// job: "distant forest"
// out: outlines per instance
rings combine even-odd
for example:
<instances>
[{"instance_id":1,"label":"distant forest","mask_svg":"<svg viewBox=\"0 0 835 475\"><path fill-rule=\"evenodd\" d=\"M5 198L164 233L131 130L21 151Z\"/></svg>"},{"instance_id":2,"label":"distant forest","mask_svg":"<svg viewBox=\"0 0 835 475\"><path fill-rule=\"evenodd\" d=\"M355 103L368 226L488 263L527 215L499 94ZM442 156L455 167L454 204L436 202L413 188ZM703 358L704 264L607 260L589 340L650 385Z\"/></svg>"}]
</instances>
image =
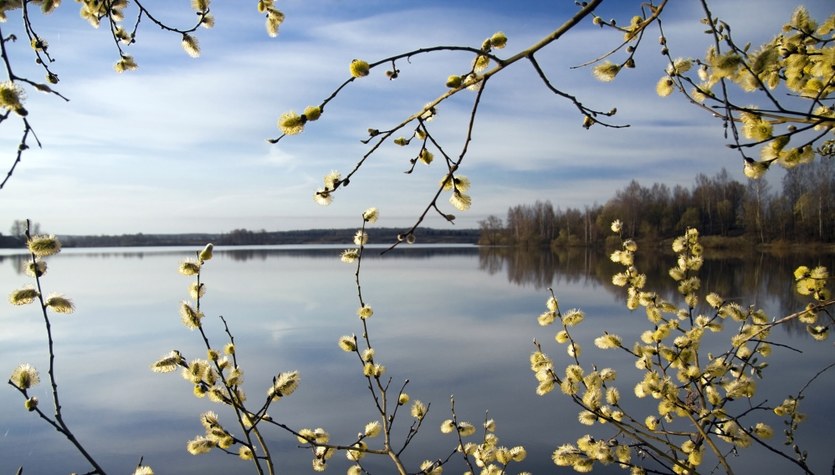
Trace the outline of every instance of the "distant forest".
<instances>
[{"instance_id":1,"label":"distant forest","mask_svg":"<svg viewBox=\"0 0 835 475\"><path fill-rule=\"evenodd\" d=\"M418 244L463 243L528 247L588 246L601 243L611 236L610 225L613 220L621 219L625 236L636 239L659 241L677 236L689 227L698 228L702 235L737 238L753 244L780 243L835 243L835 159L823 159L789 170L781 180L780 189L774 191L765 178L741 183L731 178L725 169L712 177L699 174L690 188L655 183L647 188L634 179L603 205L596 204L579 209L554 207L549 200L509 208L505 219L492 215L479 222L479 229L445 229L421 228L416 233ZM276 231L236 229L226 233L158 234L136 234L85 236L59 236L66 247L187 246L201 246L210 241L218 245L337 244L351 244L356 228ZM24 221L16 221L9 236L0 234L0 248L23 247ZM374 228L375 242L392 243L402 230L394 228Z\"/></svg>"},{"instance_id":2,"label":"distant forest","mask_svg":"<svg viewBox=\"0 0 835 475\"><path fill-rule=\"evenodd\" d=\"M550 201L510 207L504 220L496 215L479 222L481 234L479 244L489 245L544 246L583 246L603 241L611 234L610 225L613 220L621 219L626 237L658 241L679 235L689 227L697 228L702 235L741 238L754 244L786 242L797 243L810 242L835 243L835 159L822 159L813 163L788 170L782 180L780 190L773 190L765 178L741 183L731 178L725 169L712 178L700 173L691 189L678 185L672 188L656 183L647 187L634 180L603 205L586 206L582 209L554 207Z\"/></svg>"},{"instance_id":3,"label":"distant forest","mask_svg":"<svg viewBox=\"0 0 835 475\"><path fill-rule=\"evenodd\" d=\"M236 229L226 233L152 234L92 235L87 236L67 235L58 235L64 247L128 247L161 246L202 246L210 242L216 245L270 245L293 244L339 244L348 245L352 243L356 228L344 229L320 229L285 231L276 231ZM475 229L444 229L422 228L415 232L418 243L425 244L443 243L452 244L462 243L475 244L479 238L479 231ZM0 248L22 248L26 246L17 222L17 228L13 227L13 235L6 236L0 235ZM387 228L375 228L373 231L374 243L386 244L394 242L401 229Z\"/></svg>"}]
</instances>

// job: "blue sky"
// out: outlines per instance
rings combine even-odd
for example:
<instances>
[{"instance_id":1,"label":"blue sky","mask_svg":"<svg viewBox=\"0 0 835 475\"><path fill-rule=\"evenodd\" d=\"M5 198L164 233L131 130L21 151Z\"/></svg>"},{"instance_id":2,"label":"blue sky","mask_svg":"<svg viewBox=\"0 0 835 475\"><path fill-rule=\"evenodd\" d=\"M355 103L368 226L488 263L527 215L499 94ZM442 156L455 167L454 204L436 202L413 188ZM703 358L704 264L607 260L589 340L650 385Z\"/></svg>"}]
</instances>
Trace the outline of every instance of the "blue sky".
<instances>
[{"instance_id":1,"label":"blue sky","mask_svg":"<svg viewBox=\"0 0 835 475\"><path fill-rule=\"evenodd\" d=\"M348 65L354 57L372 61L421 47L440 45L478 45L496 31L504 31L510 40L500 56L509 56L546 35L576 10L573 0L516 2L496 1L286 1L276 4L287 16L277 38L268 38L254 2L215 1L216 28L197 32L203 55L192 60L180 47L180 38L144 22L135 45L127 48L141 66L138 71L118 75L111 67L119 56L106 30L95 30L78 17L78 4L67 2L50 16L34 15L33 22L57 61L50 66L62 79L56 87L70 102L28 90L26 105L43 148L29 150L9 183L0 192L0 231L6 232L14 219L30 218L41 223L43 229L60 234L223 232L238 228L277 230L357 226L361 211L373 205L381 210L380 226L410 226L429 201L445 171L438 162L403 175L418 148L385 145L327 208L315 204L311 196L329 170L349 171L368 149L360 141L368 128L387 129L445 91L446 76L468 70L472 56L458 53L440 53L399 62L400 79L389 82L381 68L347 88L305 132L271 146L265 139L277 136L276 119L284 112L319 103L348 77ZM741 181L740 157L725 147L721 124L675 95L661 100L653 90L665 67L654 38L648 38L637 58L638 67L605 84L594 79L590 69L570 69L618 45L622 35L592 27L590 21L536 56L558 86L597 110L619 109L615 121L632 125L627 129L581 128L582 119L569 103L546 91L528 63L520 62L489 81L469 152L460 173L472 179L473 207L460 213L443 200L445 211L458 215L456 227L472 227L489 214L504 216L508 206L545 199L562 208L602 203L633 179L689 186L697 173L715 174L725 167ZM735 37L758 44L777 32L797 4L783 0L713 1L713 13L733 24ZM702 55L708 43L699 23L699 2L671 2L664 25L674 56ZM431 127L450 153L459 153L473 94L468 92L443 104ZM0 126L0 163L4 172L13 161L21 126L10 120ZM185 2L148 2L166 22L183 27L195 17ZM34 64L26 41L20 40L11 52L17 74L40 80L44 74ZM606 1L598 13L627 23L640 2ZM831 2L820 0L805 4L821 20L832 13ZM1 30L25 38L14 11ZM426 226L450 226L433 215Z\"/></svg>"}]
</instances>

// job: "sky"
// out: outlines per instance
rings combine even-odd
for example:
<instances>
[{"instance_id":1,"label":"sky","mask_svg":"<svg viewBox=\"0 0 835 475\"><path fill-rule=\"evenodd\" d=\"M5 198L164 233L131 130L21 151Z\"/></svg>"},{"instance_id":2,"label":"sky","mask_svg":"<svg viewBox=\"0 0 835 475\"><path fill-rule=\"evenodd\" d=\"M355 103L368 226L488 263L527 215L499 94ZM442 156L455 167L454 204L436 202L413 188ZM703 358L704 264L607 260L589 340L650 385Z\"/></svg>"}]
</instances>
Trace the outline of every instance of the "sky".
<instances>
[{"instance_id":1,"label":"sky","mask_svg":"<svg viewBox=\"0 0 835 475\"><path fill-rule=\"evenodd\" d=\"M46 231L59 234L226 232L239 228L268 231L359 226L363 209L376 206L381 212L377 226L410 228L431 200L446 170L440 160L405 174L419 147L383 144L327 208L314 203L313 194L331 169L347 174L370 148L361 142L370 127L386 131L446 91L446 77L469 70L473 55L443 51L398 61L399 78L391 82L380 67L348 86L328 104L321 119L307 125L303 133L270 145L266 140L280 135L275 123L282 113L320 103L349 77L348 66L354 58L372 62L404 52L439 45L478 46L498 30L508 35L507 48L495 52L505 58L531 45L568 19L578 9L571 0L512 2L502 1L292 0L275 3L287 15L277 38L268 37L255 1L214 0L215 28L197 31L202 56L193 59L182 50L179 34L165 32L143 19L136 42L125 50L139 63L139 70L118 74L112 68L119 55L106 29L94 29L78 16L78 3L66 2L50 15L32 14L34 29L49 42L50 68L62 79L54 88L70 101L27 88L25 103L29 121L42 145L26 151L12 178L0 192L0 232L6 233L15 219L33 219ZM645 39L636 58L637 66L608 84L595 80L590 67L576 68L618 46L623 35L591 25L591 18L536 56L556 86L597 110L619 109L612 122L631 125L624 129L582 128L582 118L570 103L547 90L528 62L521 61L492 78L484 91L469 150L458 172L471 180L472 209L461 213L441 197L441 211L457 215L455 227L472 228L490 214L504 217L509 206L547 200L562 209L604 203L631 181L691 186L697 173L712 176L724 168L743 181L741 158L725 146L722 124L677 95L659 99L654 88L665 67L655 36ZM797 3L783 0L712 1L713 13L732 25L735 38L758 45L775 35ZM675 1L666 9L663 25L673 56L702 56L708 44L698 1ZM474 92L464 91L442 104L429 127L449 154L460 155ZM3 35L16 34L20 39L8 49L15 74L40 81L45 76L33 57L17 10L0 27ZM187 2L146 2L156 17L179 28L190 26L195 17ZM12 117L0 125L0 165L4 174L13 163L23 123ZM642 2L607 0L597 13L627 24ZM834 11L828 0L804 3L821 22ZM430 213L424 226L450 227L437 213Z\"/></svg>"}]
</instances>

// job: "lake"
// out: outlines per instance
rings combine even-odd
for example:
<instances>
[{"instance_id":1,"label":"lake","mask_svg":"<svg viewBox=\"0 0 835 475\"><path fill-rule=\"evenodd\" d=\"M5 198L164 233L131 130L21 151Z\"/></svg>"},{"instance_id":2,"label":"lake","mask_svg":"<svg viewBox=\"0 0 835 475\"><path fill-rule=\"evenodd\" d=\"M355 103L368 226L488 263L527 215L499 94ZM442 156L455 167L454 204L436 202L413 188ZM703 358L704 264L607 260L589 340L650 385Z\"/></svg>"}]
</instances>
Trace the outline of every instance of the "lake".
<instances>
[{"instance_id":1,"label":"lake","mask_svg":"<svg viewBox=\"0 0 835 475\"><path fill-rule=\"evenodd\" d=\"M578 306L587 316L573 334L585 347L580 361L617 368L622 397L629 400L638 374L623 351L596 349L591 341L606 329L632 343L647 323L643 311L629 312L623 305L625 290L611 285L611 274L620 269L605 256L580 249L557 254L459 246L405 246L383 256L369 248L362 262L362 295L375 312L368 322L377 357L398 389L407 378L410 397L431 404L428 419L404 456L414 472L421 460L445 458L458 442L438 429L450 415L450 396L454 394L456 415L479 426L486 416L495 419L502 446L525 445L529 456L509 472L555 473L550 457L554 449L587 433L611 436L610 427L578 425L577 407L557 391L541 397L535 394L536 382L528 364L535 337L559 367L569 363L565 350L554 343L555 326L541 328L536 321L553 286L563 311ZM71 298L77 307L73 315L52 315L57 377L65 419L83 444L110 473L131 473L141 457L159 473L254 473L248 463L218 452L194 457L185 451L186 441L204 433L198 416L213 409L231 430L233 417L222 407L192 395L192 386L178 374L151 373L150 364L175 348L188 359L207 357L200 335L183 327L177 311L193 279L177 273L178 264L197 250L181 248L122 248L118 249L69 249L47 259L50 269L43 279L44 293L59 292ZM339 262L341 247L277 246L246 248L218 248L201 275L208 292L201 301L206 331L217 348L225 343L221 314L230 325L250 400L261 400L276 373L298 369L302 381L295 393L273 405L270 416L294 428L326 428L333 442L349 443L376 414L356 357L337 348L339 336L361 333L353 265ZM745 305L753 304L778 317L803 306L793 292L792 271L798 264L833 266L833 258L757 255L708 259L701 272L702 286ZM19 393L8 385L0 391L0 474L13 473L21 464L26 474L84 472L89 468L66 440L24 407ZM831 340L815 344L800 325L775 331L774 337L803 353L776 346L754 402L776 405L835 359ZM5 303L0 306L0 374L6 378L20 362L31 363L40 370L42 383L32 391L49 408L47 341L37 306L16 307ZM835 372L830 371L813 382L801 409L811 417L801 426L798 443L809 452L813 470L827 472L832 463ZM311 454L286 435L269 427L266 431L280 473L310 473ZM651 250L636 263L648 276L648 286L671 300L676 289L666 274L675 257ZM754 446L732 460L740 473L796 473L796 467ZM33 281L20 271L26 255L6 251L0 255L0 287L7 293ZM780 447L781 420L770 414L757 416L775 429L774 445ZM339 453L329 463L328 473L344 473L349 462ZM394 472L385 460L365 458L374 474ZM412 421L406 411L399 413L395 433L403 435ZM462 473L463 465L455 458L444 473ZM595 467L595 473L624 473L616 467ZM637 402L637 414L650 414Z\"/></svg>"}]
</instances>

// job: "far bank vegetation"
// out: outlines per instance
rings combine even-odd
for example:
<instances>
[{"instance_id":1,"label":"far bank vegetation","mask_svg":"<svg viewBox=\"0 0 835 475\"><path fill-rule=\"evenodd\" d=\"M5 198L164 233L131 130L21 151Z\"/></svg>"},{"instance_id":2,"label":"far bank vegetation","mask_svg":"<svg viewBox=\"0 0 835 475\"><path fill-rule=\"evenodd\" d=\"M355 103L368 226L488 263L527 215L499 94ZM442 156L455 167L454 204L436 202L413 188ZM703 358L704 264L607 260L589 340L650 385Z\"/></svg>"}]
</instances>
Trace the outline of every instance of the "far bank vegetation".
<instances>
[{"instance_id":1,"label":"far bank vegetation","mask_svg":"<svg viewBox=\"0 0 835 475\"><path fill-rule=\"evenodd\" d=\"M690 189L680 185L673 187L657 183L645 187L634 179L603 205L595 204L581 209L555 207L549 200L509 207L505 220L493 214L480 222L480 245L511 245L519 247L553 247L587 246L604 242L609 235L609 224L616 218L622 219L624 236L647 242L660 242L671 239L688 228L699 228L705 237L705 245L713 247L752 247L756 245L783 246L802 244L835 244L835 163L831 160L821 160L807 166L789 170L782 179L779 188L773 187L764 179L740 182L730 177L725 169L711 177L699 173Z\"/></svg>"}]
</instances>

